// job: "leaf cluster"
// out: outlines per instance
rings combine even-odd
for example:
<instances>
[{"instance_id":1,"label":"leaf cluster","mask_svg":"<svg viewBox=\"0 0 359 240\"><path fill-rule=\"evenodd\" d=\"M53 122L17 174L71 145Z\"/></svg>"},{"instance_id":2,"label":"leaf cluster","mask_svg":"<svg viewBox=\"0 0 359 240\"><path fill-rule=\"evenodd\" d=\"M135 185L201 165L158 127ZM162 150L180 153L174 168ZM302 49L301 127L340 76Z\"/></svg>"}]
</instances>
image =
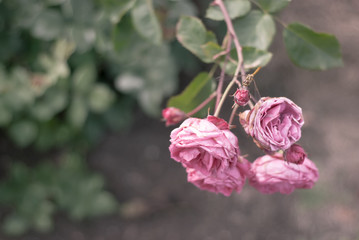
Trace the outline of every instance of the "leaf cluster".
<instances>
[{"instance_id":1,"label":"leaf cluster","mask_svg":"<svg viewBox=\"0 0 359 240\"><path fill-rule=\"evenodd\" d=\"M312 70L325 70L334 67L338 67L343 64L339 44L335 36L329 34L316 32L309 27L299 23L284 24L278 19L277 14L290 4L291 0L223 0L233 24L235 32L242 47L242 51L244 62L244 67L246 71L259 67L264 67L269 63L273 55L269 50L271 44L277 30L276 21L283 25L283 38L288 55L294 64L300 67ZM226 37L223 38L222 44L217 43L219 39L214 32L207 30L201 19L191 16L184 16L178 21L176 34L177 40L188 50L205 63L212 63L226 69L226 74L233 75L238 64L238 58L232 42L229 60L225 57L226 53ZM170 99L168 103L168 107L175 107L187 112L199 104L196 98L206 99L211 93L210 89L205 93L194 87L202 83L198 83L199 74L193 81L197 83L188 86L183 93ZM220 9L217 5L210 5L207 9L206 14L206 18L215 21L224 21L224 16ZM188 92L199 92L202 97L196 95L189 98ZM188 105L183 101L176 101L179 99L187 99ZM203 87L207 80L203 78Z\"/></svg>"},{"instance_id":2,"label":"leaf cluster","mask_svg":"<svg viewBox=\"0 0 359 240\"><path fill-rule=\"evenodd\" d=\"M74 220L81 220L85 218L112 213L118 209L118 203L111 194L104 190L104 181L102 177L89 171L82 157L75 153L69 153L58 160L61 164L57 166L48 162L43 162L34 168L30 168L21 163L15 163L10 170L8 178L0 183L0 204L7 207L12 210L10 214L5 217L2 228L4 232L10 235L19 235L24 233L31 228L41 232L47 232L53 228L53 224L52 217L56 212L61 211L68 213L69 217Z\"/></svg>"},{"instance_id":3,"label":"leaf cluster","mask_svg":"<svg viewBox=\"0 0 359 240\"><path fill-rule=\"evenodd\" d=\"M20 148L31 148L37 151L69 150L77 154L88 151L90 146L99 141L106 130L122 130L131 124L134 109L137 103L144 112L151 116L159 116L162 101L177 89L178 61L187 64L191 61L191 56L174 55L174 28L180 15L196 15L196 9L190 1L114 0L1 0L0 8L0 129ZM89 172L81 173L85 167L84 162L76 169L67 168L67 159L56 166L45 163L33 168L26 167L21 164L10 165L6 178L0 183L1 205L10 207L11 210L5 219L4 228L7 233L19 234L33 228L40 231L52 229L52 214L58 210L67 211L72 218L80 219L101 212L110 212L113 207L101 208L101 201L112 202L110 194L103 192L103 179Z\"/></svg>"}]
</instances>

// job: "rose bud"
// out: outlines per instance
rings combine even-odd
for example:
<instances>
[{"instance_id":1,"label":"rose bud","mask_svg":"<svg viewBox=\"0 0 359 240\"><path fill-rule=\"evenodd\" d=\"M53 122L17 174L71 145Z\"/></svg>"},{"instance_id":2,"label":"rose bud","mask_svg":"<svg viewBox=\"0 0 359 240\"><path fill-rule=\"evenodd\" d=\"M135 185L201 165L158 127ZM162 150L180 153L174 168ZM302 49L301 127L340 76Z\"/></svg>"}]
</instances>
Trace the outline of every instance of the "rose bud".
<instances>
[{"instance_id":1,"label":"rose bud","mask_svg":"<svg viewBox=\"0 0 359 240\"><path fill-rule=\"evenodd\" d=\"M233 96L234 98L235 103L239 105L240 106L245 106L248 102L250 99L250 95L249 90L242 88L238 89L237 89Z\"/></svg>"},{"instance_id":2,"label":"rose bud","mask_svg":"<svg viewBox=\"0 0 359 240\"><path fill-rule=\"evenodd\" d=\"M187 178L188 182L190 182L199 188L205 190L216 193L220 193L226 196L230 196L233 191L240 193L242 189L246 179L247 173L250 168L250 162L243 158L240 160L243 162L237 162L236 165L222 172L216 172L210 176L206 176L199 171L192 168L186 168L188 174Z\"/></svg>"},{"instance_id":3,"label":"rose bud","mask_svg":"<svg viewBox=\"0 0 359 240\"><path fill-rule=\"evenodd\" d=\"M180 122L184 119L185 119L186 115L184 112L179 109L173 107L169 107L162 110L162 115L164 119L166 122L166 126L174 125Z\"/></svg>"},{"instance_id":4,"label":"rose bud","mask_svg":"<svg viewBox=\"0 0 359 240\"><path fill-rule=\"evenodd\" d=\"M182 163L183 166L187 168L192 168L206 176L210 175L217 172L222 172L236 165L240 154L237 137L228 129L222 129L206 119L190 118L184 121L180 126L171 132L171 144L169 148L172 158L176 161Z\"/></svg>"},{"instance_id":5,"label":"rose bud","mask_svg":"<svg viewBox=\"0 0 359 240\"><path fill-rule=\"evenodd\" d=\"M249 181L250 185L252 186L262 193L267 194L271 194L277 192L284 194L290 194L296 189L305 189L312 188L315 183L318 179L318 170L314 163L307 158L306 157L301 165L298 165L284 161L281 153L277 153L273 155L266 155L258 158L252 163L250 172Z\"/></svg>"},{"instance_id":6,"label":"rose bud","mask_svg":"<svg viewBox=\"0 0 359 240\"><path fill-rule=\"evenodd\" d=\"M306 152L304 150L301 146L297 144L293 144L290 148L285 151L283 155L285 160L291 163L300 164L302 164L304 160L307 156Z\"/></svg>"},{"instance_id":7,"label":"rose bud","mask_svg":"<svg viewBox=\"0 0 359 240\"><path fill-rule=\"evenodd\" d=\"M299 140L301 136L301 127L303 126L304 122L301 108L299 107L290 100L284 97L272 98L261 98L250 111L246 111L240 114L240 122L248 134L253 137L254 142L262 149L268 152L272 152L280 150L287 150L291 145Z\"/></svg>"}]
</instances>

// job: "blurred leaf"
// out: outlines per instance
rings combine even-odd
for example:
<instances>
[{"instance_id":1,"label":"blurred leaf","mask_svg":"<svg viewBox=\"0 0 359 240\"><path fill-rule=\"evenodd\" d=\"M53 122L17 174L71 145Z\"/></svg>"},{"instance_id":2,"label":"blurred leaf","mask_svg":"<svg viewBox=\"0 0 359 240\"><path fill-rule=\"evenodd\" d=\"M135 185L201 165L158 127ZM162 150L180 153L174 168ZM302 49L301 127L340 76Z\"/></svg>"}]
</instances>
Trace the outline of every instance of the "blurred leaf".
<instances>
[{"instance_id":1,"label":"blurred leaf","mask_svg":"<svg viewBox=\"0 0 359 240\"><path fill-rule=\"evenodd\" d=\"M197 12L197 8L194 3L190 0L183 0L179 1L164 1L168 4L164 7L167 9L167 18L165 22L163 23L167 26L171 28L176 25L176 24L178 20L181 16L196 16L198 11Z\"/></svg>"},{"instance_id":2,"label":"blurred leaf","mask_svg":"<svg viewBox=\"0 0 359 240\"><path fill-rule=\"evenodd\" d=\"M115 86L120 91L130 93L136 97L141 107L146 113L156 117L160 114L160 106L164 97L170 95L174 90L176 85L177 77L176 73L177 71L176 67L171 55L168 45L154 46L148 43L144 45L143 41L142 44L137 44L129 51L124 53L123 60L127 66L128 71L118 75ZM141 58L141 62L137 60Z\"/></svg>"},{"instance_id":3,"label":"blurred leaf","mask_svg":"<svg viewBox=\"0 0 359 240\"><path fill-rule=\"evenodd\" d=\"M73 86L75 90L76 93L84 93L89 91L92 87L96 79L96 77L95 66L91 63L86 63L77 68L73 75Z\"/></svg>"},{"instance_id":4,"label":"blurred leaf","mask_svg":"<svg viewBox=\"0 0 359 240\"><path fill-rule=\"evenodd\" d=\"M301 67L313 70L325 70L330 68L342 66L343 64L342 58L340 50L340 46L338 41L334 35L323 33L318 33L314 31L308 27L298 23L292 23L284 30L283 35L284 40L287 51L290 58L295 64Z\"/></svg>"},{"instance_id":5,"label":"blurred leaf","mask_svg":"<svg viewBox=\"0 0 359 240\"><path fill-rule=\"evenodd\" d=\"M114 0L98 0L100 3L104 8L112 23L116 24L121 21L122 17L133 7L136 1L137 0L120 0L122 1Z\"/></svg>"},{"instance_id":6,"label":"blurred leaf","mask_svg":"<svg viewBox=\"0 0 359 240\"><path fill-rule=\"evenodd\" d=\"M124 73L116 78L116 80L115 85L117 89L122 91L126 93L135 93L140 91L145 88L145 79L142 78L138 76L136 76L131 73Z\"/></svg>"},{"instance_id":7,"label":"blurred leaf","mask_svg":"<svg viewBox=\"0 0 359 240\"><path fill-rule=\"evenodd\" d=\"M96 40L96 33L95 28L78 25L73 25L69 30L73 40L76 44L76 50L79 52L85 52L92 48Z\"/></svg>"},{"instance_id":8,"label":"blurred leaf","mask_svg":"<svg viewBox=\"0 0 359 240\"><path fill-rule=\"evenodd\" d=\"M115 98L114 94L106 85L97 83L99 84L95 84L90 93L89 98L89 105L90 109L94 112L100 113L106 111L110 106L113 102Z\"/></svg>"},{"instance_id":9,"label":"blurred leaf","mask_svg":"<svg viewBox=\"0 0 359 240\"><path fill-rule=\"evenodd\" d=\"M34 227L34 229L40 232L46 232L50 231L53 227L52 215L55 209L54 205L49 201L43 201L36 209L37 211L32 223Z\"/></svg>"},{"instance_id":10,"label":"blurred leaf","mask_svg":"<svg viewBox=\"0 0 359 240\"><path fill-rule=\"evenodd\" d=\"M35 118L41 121L45 121L49 120L54 117L54 115L65 109L67 105L68 101L67 89L60 89L60 87L56 86L50 88L46 91L42 97L37 99L34 105L32 105L30 109L31 113L34 117Z\"/></svg>"},{"instance_id":11,"label":"blurred leaf","mask_svg":"<svg viewBox=\"0 0 359 240\"><path fill-rule=\"evenodd\" d=\"M12 115L11 111L6 108L2 102L0 102L0 126L5 126L9 123L10 123L12 119Z\"/></svg>"},{"instance_id":12,"label":"blurred leaf","mask_svg":"<svg viewBox=\"0 0 359 240\"><path fill-rule=\"evenodd\" d=\"M187 86L183 92L175 96L170 98L167 104L167 107L175 107L187 113L191 111L197 107L201 103L210 96L210 95L214 90L214 86L213 81L211 77L207 72L203 72L199 74L193 79L191 83ZM202 117L206 115L209 107L211 106L211 102L196 114L194 116Z\"/></svg>"},{"instance_id":13,"label":"blurred leaf","mask_svg":"<svg viewBox=\"0 0 359 240\"><path fill-rule=\"evenodd\" d=\"M32 28L32 32L34 36L43 40L53 40L57 38L62 33L64 25L63 20L61 16L58 11L47 9L49 10L43 11L41 12L36 19L34 24Z\"/></svg>"},{"instance_id":14,"label":"blurred leaf","mask_svg":"<svg viewBox=\"0 0 359 240\"><path fill-rule=\"evenodd\" d=\"M6 217L2 226L5 233L12 236L16 236L20 235L24 233L28 230L30 224L29 224L23 216L15 214L9 215L11 216Z\"/></svg>"},{"instance_id":15,"label":"blurred leaf","mask_svg":"<svg viewBox=\"0 0 359 240\"><path fill-rule=\"evenodd\" d=\"M260 5L262 9L270 13L274 13L278 12L287 6L291 1L292 0L255 0L255 2L256 2Z\"/></svg>"},{"instance_id":16,"label":"blurred leaf","mask_svg":"<svg viewBox=\"0 0 359 240\"><path fill-rule=\"evenodd\" d=\"M24 147L29 145L30 144L34 141L36 137L38 132L38 128L36 124L34 122L27 120L22 120L12 124L9 129L9 133L11 137L20 147Z\"/></svg>"},{"instance_id":17,"label":"blurred leaf","mask_svg":"<svg viewBox=\"0 0 359 240\"><path fill-rule=\"evenodd\" d=\"M247 0L224 0L224 3L231 19L234 19L245 15L249 12L251 8L251 3ZM224 20L223 14L218 6L209 6L209 7L206 12L206 18L219 21Z\"/></svg>"},{"instance_id":18,"label":"blurred leaf","mask_svg":"<svg viewBox=\"0 0 359 240\"><path fill-rule=\"evenodd\" d=\"M207 63L213 62L213 60L207 57L202 48L202 46L209 42L217 43L215 35L211 32L206 30L205 26L203 24L200 19L193 17L185 16L180 19L177 25L177 31L176 35L179 42L186 48L198 57L203 61Z\"/></svg>"},{"instance_id":19,"label":"blurred leaf","mask_svg":"<svg viewBox=\"0 0 359 240\"><path fill-rule=\"evenodd\" d=\"M240 43L242 46L253 47L263 50L267 50L272 41L273 37L275 33L275 24L272 17L268 14L263 13L257 10L252 10L249 14L242 18L236 19L233 24Z\"/></svg>"},{"instance_id":20,"label":"blurred leaf","mask_svg":"<svg viewBox=\"0 0 359 240\"><path fill-rule=\"evenodd\" d=\"M86 120L88 113L88 106L85 99L83 97L79 96L75 96L72 101L67 111L67 119L69 123L73 126L77 128L81 128Z\"/></svg>"},{"instance_id":21,"label":"blurred leaf","mask_svg":"<svg viewBox=\"0 0 359 240\"><path fill-rule=\"evenodd\" d=\"M134 6L131 11L132 20L135 28L141 36L142 36L147 40L154 44L159 45L162 41L162 31L159 23L154 11L153 7L152 0L137 0Z\"/></svg>"}]
</instances>

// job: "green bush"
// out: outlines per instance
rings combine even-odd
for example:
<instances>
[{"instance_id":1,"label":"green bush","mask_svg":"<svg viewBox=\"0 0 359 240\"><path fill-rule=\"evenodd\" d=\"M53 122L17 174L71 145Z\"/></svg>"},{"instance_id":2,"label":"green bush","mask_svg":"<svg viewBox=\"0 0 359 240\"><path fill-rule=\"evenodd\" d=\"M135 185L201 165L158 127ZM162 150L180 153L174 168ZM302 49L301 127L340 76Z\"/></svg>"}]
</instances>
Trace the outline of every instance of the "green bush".
<instances>
[{"instance_id":1,"label":"green bush","mask_svg":"<svg viewBox=\"0 0 359 240\"><path fill-rule=\"evenodd\" d=\"M20 148L29 148L44 152L56 149L62 153L61 161L56 165L52 159L42 159L38 165L28 167L23 162L27 159L11 159L16 163L8 164L6 177L0 184L0 203L11 210L5 218L3 228L9 234L21 234L32 228L39 231L46 231L52 228L51 216L58 210L66 211L71 218L78 219L113 212L116 208L116 203L113 197L103 190L104 183L101 177L87 170L85 162L82 157L89 147L100 139L106 129L119 130L131 124L133 109L138 105L143 111L151 116L159 116L161 102L176 90L179 67L195 62L192 56L178 52L178 43L174 42L175 25L180 15L192 15L196 12L194 6L188 1L182 1L120 0L1 0L0 8L0 125L8 139L14 142Z\"/></svg>"}]
</instances>

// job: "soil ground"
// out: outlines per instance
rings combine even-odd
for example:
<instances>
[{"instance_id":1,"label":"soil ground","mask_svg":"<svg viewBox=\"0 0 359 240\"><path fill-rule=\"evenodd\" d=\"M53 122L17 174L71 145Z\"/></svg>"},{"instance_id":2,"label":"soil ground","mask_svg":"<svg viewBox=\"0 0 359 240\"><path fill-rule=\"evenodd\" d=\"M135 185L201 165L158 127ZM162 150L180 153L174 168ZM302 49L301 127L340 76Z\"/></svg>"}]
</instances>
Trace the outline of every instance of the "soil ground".
<instances>
[{"instance_id":1,"label":"soil ground","mask_svg":"<svg viewBox=\"0 0 359 240\"><path fill-rule=\"evenodd\" d=\"M359 127L359 57L359 0L325 0L307 1L293 1L280 17L285 22L299 21L308 25L317 31L328 32L336 35L342 47L344 67L322 72L309 71L297 68L288 60L281 37L282 26L278 25L278 34L271 49L274 54L272 62L255 77L262 96L285 96L291 98L303 109L306 122L300 142L320 169L320 178L313 190L298 190L289 196L276 194L270 195L263 195L246 185L241 193L226 197L202 191L187 183L184 169L170 158L168 150L170 128L165 128L162 122L140 117L134 127L125 133L109 135L93 152L90 157L90 163L98 171L104 174L109 188L123 205L121 214L80 223L74 223L61 216L57 216L54 233L46 234L31 233L18 239L25 240L159 240L163 239L178 240L228 240L232 239L251 240L273 239L282 240L292 239L297 240L311 239L322 240L359 240L359 234ZM237 129L242 154L249 154L248 158L252 160L261 153L241 129ZM2 235L1 239L8 239Z\"/></svg>"}]
</instances>

